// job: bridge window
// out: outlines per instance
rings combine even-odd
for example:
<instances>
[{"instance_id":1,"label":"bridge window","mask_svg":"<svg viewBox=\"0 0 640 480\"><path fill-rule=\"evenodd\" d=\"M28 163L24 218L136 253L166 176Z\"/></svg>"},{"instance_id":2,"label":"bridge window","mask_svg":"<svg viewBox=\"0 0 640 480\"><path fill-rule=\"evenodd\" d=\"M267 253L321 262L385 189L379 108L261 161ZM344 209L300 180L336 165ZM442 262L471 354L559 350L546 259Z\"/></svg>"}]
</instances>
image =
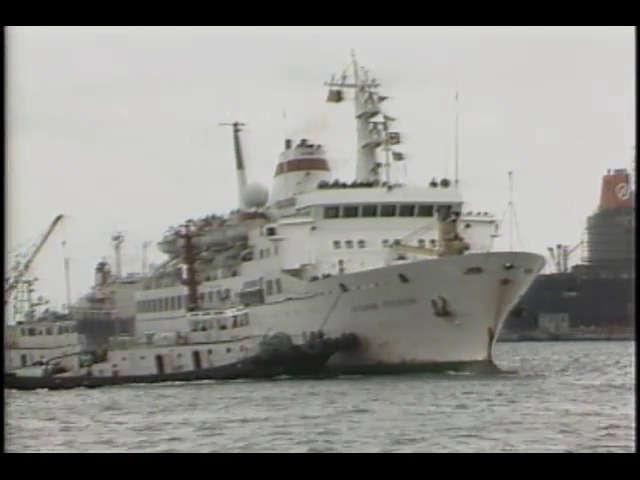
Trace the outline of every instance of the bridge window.
<instances>
[{"instance_id":1,"label":"bridge window","mask_svg":"<svg viewBox=\"0 0 640 480\"><path fill-rule=\"evenodd\" d=\"M415 213L415 205L400 205L399 210L399 216L402 217L413 217Z\"/></svg>"},{"instance_id":2,"label":"bridge window","mask_svg":"<svg viewBox=\"0 0 640 480\"><path fill-rule=\"evenodd\" d=\"M434 213L434 209L433 205L419 205L417 211L417 216L420 217L433 217Z\"/></svg>"},{"instance_id":3,"label":"bridge window","mask_svg":"<svg viewBox=\"0 0 640 480\"><path fill-rule=\"evenodd\" d=\"M422 239L418 239L418 246L422 248L425 248L426 246L426 240L421 238Z\"/></svg>"},{"instance_id":4,"label":"bridge window","mask_svg":"<svg viewBox=\"0 0 640 480\"><path fill-rule=\"evenodd\" d=\"M392 217L396 216L396 212L397 206L395 205L381 205L380 210L380 216L383 217Z\"/></svg>"},{"instance_id":5,"label":"bridge window","mask_svg":"<svg viewBox=\"0 0 640 480\"><path fill-rule=\"evenodd\" d=\"M324 212L324 218L338 218L339 216L339 207L335 206L331 207L325 207Z\"/></svg>"},{"instance_id":6,"label":"bridge window","mask_svg":"<svg viewBox=\"0 0 640 480\"><path fill-rule=\"evenodd\" d=\"M272 280L267 280L266 283L266 295L272 295L273 293L273 284Z\"/></svg>"},{"instance_id":7,"label":"bridge window","mask_svg":"<svg viewBox=\"0 0 640 480\"><path fill-rule=\"evenodd\" d=\"M376 217L378 214L378 205L363 205L361 208L361 216L364 217Z\"/></svg>"},{"instance_id":8,"label":"bridge window","mask_svg":"<svg viewBox=\"0 0 640 480\"><path fill-rule=\"evenodd\" d=\"M366 241L361 239L362 240L358 240L358 248L365 248L366 246Z\"/></svg>"},{"instance_id":9,"label":"bridge window","mask_svg":"<svg viewBox=\"0 0 640 480\"><path fill-rule=\"evenodd\" d=\"M344 218L351 218L358 217L358 213L359 207L357 206L345 206L343 207L342 216Z\"/></svg>"},{"instance_id":10,"label":"bridge window","mask_svg":"<svg viewBox=\"0 0 640 480\"><path fill-rule=\"evenodd\" d=\"M276 293L282 293L282 286L280 278L276 278L275 281L275 287Z\"/></svg>"},{"instance_id":11,"label":"bridge window","mask_svg":"<svg viewBox=\"0 0 640 480\"><path fill-rule=\"evenodd\" d=\"M389 240L387 239L383 239L382 242L381 241L383 247L387 247L389 243Z\"/></svg>"},{"instance_id":12,"label":"bridge window","mask_svg":"<svg viewBox=\"0 0 640 480\"><path fill-rule=\"evenodd\" d=\"M353 241L352 240L348 240L344 242L347 249L352 249L354 245Z\"/></svg>"},{"instance_id":13,"label":"bridge window","mask_svg":"<svg viewBox=\"0 0 640 480\"><path fill-rule=\"evenodd\" d=\"M333 243L333 248L336 249L340 249L341 247L341 241L337 240L334 240Z\"/></svg>"}]
</instances>

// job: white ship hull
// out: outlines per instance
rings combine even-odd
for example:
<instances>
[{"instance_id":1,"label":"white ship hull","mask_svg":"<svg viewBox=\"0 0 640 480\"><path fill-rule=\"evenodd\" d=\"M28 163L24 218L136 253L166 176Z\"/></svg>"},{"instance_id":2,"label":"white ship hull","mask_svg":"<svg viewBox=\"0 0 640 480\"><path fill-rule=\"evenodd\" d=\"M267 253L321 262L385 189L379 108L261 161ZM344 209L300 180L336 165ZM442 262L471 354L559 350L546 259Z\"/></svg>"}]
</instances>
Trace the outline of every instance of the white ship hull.
<instances>
[{"instance_id":1,"label":"white ship hull","mask_svg":"<svg viewBox=\"0 0 640 480\"><path fill-rule=\"evenodd\" d=\"M313 290L308 297L259 306L251 310L256 327L269 331L283 331L295 337L321 328L330 336L348 332L357 334L362 344L355 352L338 354L331 359L329 366L347 371L372 371L369 367L382 366L396 370L443 365L491 361L492 349L510 310L529 287L544 265L544 258L536 254L516 252L474 254L438 259L431 259L323 279L312 283ZM446 317L436 316L432 302L437 296L447 299L451 315ZM475 267L483 268L481 273L464 274L465 270ZM405 283L400 279L399 274L405 275Z\"/></svg>"}]
</instances>

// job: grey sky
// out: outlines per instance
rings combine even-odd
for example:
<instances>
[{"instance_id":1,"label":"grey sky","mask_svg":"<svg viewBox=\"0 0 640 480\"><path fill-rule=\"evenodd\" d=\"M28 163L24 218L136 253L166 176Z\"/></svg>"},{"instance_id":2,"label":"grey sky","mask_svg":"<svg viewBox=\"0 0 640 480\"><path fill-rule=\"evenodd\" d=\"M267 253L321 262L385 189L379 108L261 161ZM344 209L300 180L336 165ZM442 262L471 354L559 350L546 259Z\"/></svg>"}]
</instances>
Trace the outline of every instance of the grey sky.
<instances>
[{"instance_id":1,"label":"grey sky","mask_svg":"<svg viewBox=\"0 0 640 480\"><path fill-rule=\"evenodd\" d=\"M461 181L470 210L491 210L500 215L507 205L507 171L514 171L515 200L521 239L514 247L544 253L550 244L579 242L586 217L596 208L602 174L609 168L631 167L635 137L635 47L633 27L150 27L11 27L7 29L8 244L11 249L42 232L58 212L70 215L37 260L33 271L42 279L38 289L56 304L64 302L63 264L60 243L66 237L72 262L72 285L74 296L84 292L92 281L94 263L102 257L113 257L108 237L118 229L126 233L124 267L128 270L140 270L143 240L157 241L167 227L188 218L234 208L237 196L230 131L216 124L237 119L249 124L244 136L249 180L269 185L285 133L326 144L335 173L347 180L355 173L355 136L352 105L326 105L324 81L347 66L350 48L383 84L382 91L390 97L386 113L398 118L397 129L405 134L406 169L412 183L453 174L454 94L459 88ZM151 261L162 258L153 248ZM507 248L505 237L496 246Z\"/></svg>"}]
</instances>

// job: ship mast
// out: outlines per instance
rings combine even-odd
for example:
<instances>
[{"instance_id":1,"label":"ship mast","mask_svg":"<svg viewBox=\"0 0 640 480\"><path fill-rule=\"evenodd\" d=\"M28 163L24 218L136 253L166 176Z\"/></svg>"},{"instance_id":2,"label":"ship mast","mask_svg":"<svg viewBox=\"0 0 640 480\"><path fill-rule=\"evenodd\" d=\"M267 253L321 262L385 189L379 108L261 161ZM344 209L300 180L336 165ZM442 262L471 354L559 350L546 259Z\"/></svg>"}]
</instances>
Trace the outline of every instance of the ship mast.
<instances>
[{"instance_id":1,"label":"ship mast","mask_svg":"<svg viewBox=\"0 0 640 480\"><path fill-rule=\"evenodd\" d=\"M458 100L459 96L458 91L456 91L455 100L455 150L454 159L455 163L454 178L454 186L458 189L459 183L459 119Z\"/></svg>"},{"instance_id":2,"label":"ship mast","mask_svg":"<svg viewBox=\"0 0 640 480\"><path fill-rule=\"evenodd\" d=\"M152 241L144 241L142 245L142 274L146 274L148 269L148 248L152 245Z\"/></svg>"},{"instance_id":3,"label":"ship mast","mask_svg":"<svg viewBox=\"0 0 640 480\"><path fill-rule=\"evenodd\" d=\"M384 147L385 152L385 166L387 180L389 177L390 159L397 160L404 160L404 155L398 152L391 152L390 146L401 142L398 132L390 132L389 126L394 119L382 113L380 105L386 98L376 91L380 85L375 78L371 77L369 71L359 66L354 51L350 54L352 58L350 66L353 72L352 80L347 74L349 67L338 78L334 75L330 81L324 84L330 88L327 100L332 103L339 103L344 100L343 89L353 89L355 93L355 115L357 130L357 158L356 181L380 183L381 179L380 169L381 165L377 160L377 148ZM381 115L381 120L375 120Z\"/></svg>"},{"instance_id":4,"label":"ship mast","mask_svg":"<svg viewBox=\"0 0 640 480\"><path fill-rule=\"evenodd\" d=\"M177 232L177 237L184 240L184 262L186 266L186 278L183 280L183 284L187 286L188 290L187 307L186 305L187 311L194 311L199 309L199 298L198 287L199 283L195 266L197 253L193 241L194 235L191 230L192 226L188 221L184 226L184 230Z\"/></svg>"},{"instance_id":5,"label":"ship mast","mask_svg":"<svg viewBox=\"0 0 640 480\"><path fill-rule=\"evenodd\" d=\"M122 261L121 248L124 241L124 235L122 232L118 232L111 237L113 244L114 251L115 255L116 265L116 276L119 280L122 276Z\"/></svg>"},{"instance_id":6,"label":"ship mast","mask_svg":"<svg viewBox=\"0 0 640 480\"><path fill-rule=\"evenodd\" d=\"M66 245L67 243L65 239L62 243L62 248L65 253L64 258L65 285L66 297L67 307L67 311L70 311L71 307L71 295L70 272L70 260L66 252Z\"/></svg>"},{"instance_id":7,"label":"ship mast","mask_svg":"<svg viewBox=\"0 0 640 480\"><path fill-rule=\"evenodd\" d=\"M238 121L231 123L221 123L220 126L231 126L233 130L233 138L237 177L238 186L239 206L243 208L247 208L243 199L243 193L248 183L246 173L239 135L242 127L247 125Z\"/></svg>"}]
</instances>

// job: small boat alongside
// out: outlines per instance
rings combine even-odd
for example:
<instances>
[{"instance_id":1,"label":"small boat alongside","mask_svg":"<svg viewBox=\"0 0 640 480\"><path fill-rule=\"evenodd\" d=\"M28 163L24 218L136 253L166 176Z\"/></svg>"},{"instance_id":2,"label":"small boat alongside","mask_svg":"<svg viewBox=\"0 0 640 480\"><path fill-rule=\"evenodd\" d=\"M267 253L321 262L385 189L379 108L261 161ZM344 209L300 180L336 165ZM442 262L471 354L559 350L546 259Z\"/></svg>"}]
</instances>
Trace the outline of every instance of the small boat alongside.
<instances>
[{"instance_id":1,"label":"small boat alongside","mask_svg":"<svg viewBox=\"0 0 640 480\"><path fill-rule=\"evenodd\" d=\"M211 380L227 380L245 378L271 378L279 376L314 376L323 374L326 363L335 353L348 351L358 346L358 337L352 334L343 334L338 337L326 337L322 331L312 332L299 341L282 332L269 335L256 335L252 332L248 314L244 309L233 308L226 311L208 312L202 311L189 315L192 332L148 333L138 336L124 335L111 338L107 351L84 351L80 350L6 372L4 376L5 388L18 390L88 388L116 385ZM75 362L75 368L69 369L70 360Z\"/></svg>"}]
</instances>

